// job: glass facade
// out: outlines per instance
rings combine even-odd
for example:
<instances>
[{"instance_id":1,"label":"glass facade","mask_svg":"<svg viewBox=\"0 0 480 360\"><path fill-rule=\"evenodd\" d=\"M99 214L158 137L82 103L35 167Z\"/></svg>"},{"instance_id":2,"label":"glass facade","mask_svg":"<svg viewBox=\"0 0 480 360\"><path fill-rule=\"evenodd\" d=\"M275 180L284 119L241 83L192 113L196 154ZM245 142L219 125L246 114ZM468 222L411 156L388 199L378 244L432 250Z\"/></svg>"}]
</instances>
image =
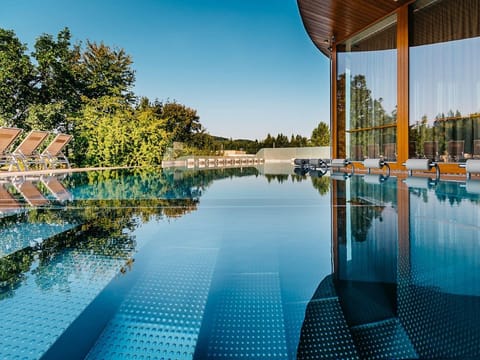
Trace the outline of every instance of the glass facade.
<instances>
[{"instance_id":1,"label":"glass facade","mask_svg":"<svg viewBox=\"0 0 480 360\"><path fill-rule=\"evenodd\" d=\"M383 158L388 161L396 161L397 84L396 16L391 16L341 44L337 45L337 118L339 124L345 124L344 131L339 131L337 141L340 157L350 158L351 160L362 161L366 158Z\"/></svg>"},{"instance_id":2,"label":"glass facade","mask_svg":"<svg viewBox=\"0 0 480 360\"><path fill-rule=\"evenodd\" d=\"M429 5L423 5L424 1L417 1L412 8L410 43L410 108L409 131L409 158L428 158L441 162L460 162L470 158L480 158L480 68L478 64L480 57L480 0L441 0Z\"/></svg>"},{"instance_id":3,"label":"glass facade","mask_svg":"<svg viewBox=\"0 0 480 360\"><path fill-rule=\"evenodd\" d=\"M410 6L408 36L409 49L408 118L398 119L401 125L408 121L408 144L406 129L402 131L402 144L397 141L397 82L398 78L397 35L397 19L396 14L384 19L349 39L336 45L336 105L337 131L334 139L337 150L336 157L360 161L369 158L382 158L387 161L398 162L398 149L405 149L401 160L405 159L408 150L408 158L426 158L443 163L458 163L470 158L480 159L480 68L477 63L480 58L480 0L419 0Z\"/></svg>"}]
</instances>

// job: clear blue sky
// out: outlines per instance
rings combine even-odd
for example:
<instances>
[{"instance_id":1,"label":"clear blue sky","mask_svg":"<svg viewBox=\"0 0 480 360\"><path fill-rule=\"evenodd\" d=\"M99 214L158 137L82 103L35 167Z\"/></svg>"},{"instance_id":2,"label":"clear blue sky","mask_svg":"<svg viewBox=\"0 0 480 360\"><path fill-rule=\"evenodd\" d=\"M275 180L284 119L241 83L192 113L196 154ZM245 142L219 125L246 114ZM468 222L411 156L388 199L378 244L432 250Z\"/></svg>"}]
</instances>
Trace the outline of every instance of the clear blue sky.
<instances>
[{"instance_id":1,"label":"clear blue sky","mask_svg":"<svg viewBox=\"0 0 480 360\"><path fill-rule=\"evenodd\" d=\"M135 94L153 99L175 100L197 110L203 124L211 134L236 138L264 138L267 133L301 134L307 136L320 121L329 122L329 62L315 47L306 34L298 10L296 0L1 0L0 27L14 30L19 38L32 49L36 37L43 33L55 35L64 27L70 27L74 41L102 41L108 45L123 48L132 56L136 73Z\"/></svg>"}]
</instances>

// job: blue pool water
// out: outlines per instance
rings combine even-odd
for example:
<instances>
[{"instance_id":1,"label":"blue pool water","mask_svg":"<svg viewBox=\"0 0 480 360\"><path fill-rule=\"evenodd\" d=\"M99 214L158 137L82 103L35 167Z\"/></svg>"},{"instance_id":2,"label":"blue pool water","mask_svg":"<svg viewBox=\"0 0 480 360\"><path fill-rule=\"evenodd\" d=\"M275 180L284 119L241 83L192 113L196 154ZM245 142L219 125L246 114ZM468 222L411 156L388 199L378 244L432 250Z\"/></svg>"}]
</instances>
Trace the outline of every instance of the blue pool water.
<instances>
[{"instance_id":1,"label":"blue pool water","mask_svg":"<svg viewBox=\"0 0 480 360\"><path fill-rule=\"evenodd\" d=\"M293 174L293 168L265 175L263 169L247 168L143 172L135 171L109 171L73 174L53 180L50 188L45 181L29 180L47 200L34 208L16 184L1 184L13 199L0 199L0 359L340 359L479 358L480 354L480 180L465 182L434 182L427 179L385 179L377 176L329 177L316 178Z\"/></svg>"}]
</instances>

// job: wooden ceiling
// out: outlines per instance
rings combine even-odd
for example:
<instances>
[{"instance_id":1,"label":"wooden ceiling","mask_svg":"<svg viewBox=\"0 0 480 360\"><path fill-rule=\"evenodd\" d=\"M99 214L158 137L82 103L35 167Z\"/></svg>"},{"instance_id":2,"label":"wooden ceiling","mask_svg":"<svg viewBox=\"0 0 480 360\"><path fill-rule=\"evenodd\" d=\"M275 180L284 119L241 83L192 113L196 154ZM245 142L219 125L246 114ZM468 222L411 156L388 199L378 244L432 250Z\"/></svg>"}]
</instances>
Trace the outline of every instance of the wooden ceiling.
<instances>
[{"instance_id":1,"label":"wooden ceiling","mask_svg":"<svg viewBox=\"0 0 480 360\"><path fill-rule=\"evenodd\" d=\"M330 40L333 34L336 42L340 42L346 39L373 23L391 13L398 8L408 3L414 2L411 0L306 0L297 0L302 19L307 32L314 43L325 55L329 55Z\"/></svg>"}]
</instances>

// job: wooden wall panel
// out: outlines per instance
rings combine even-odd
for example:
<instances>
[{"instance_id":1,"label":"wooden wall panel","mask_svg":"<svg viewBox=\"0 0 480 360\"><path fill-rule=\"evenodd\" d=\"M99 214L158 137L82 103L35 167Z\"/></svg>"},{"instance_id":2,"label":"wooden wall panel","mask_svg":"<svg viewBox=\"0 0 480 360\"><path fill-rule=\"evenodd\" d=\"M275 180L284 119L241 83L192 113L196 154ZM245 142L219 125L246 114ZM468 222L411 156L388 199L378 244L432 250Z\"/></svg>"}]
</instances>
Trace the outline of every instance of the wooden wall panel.
<instances>
[{"instance_id":1,"label":"wooden wall panel","mask_svg":"<svg viewBox=\"0 0 480 360\"><path fill-rule=\"evenodd\" d=\"M335 47L334 48L331 55L331 91L330 89L331 97L331 121L330 125L331 133L331 158L338 158L338 146L337 142L338 136L338 127L337 104L337 53Z\"/></svg>"},{"instance_id":2,"label":"wooden wall panel","mask_svg":"<svg viewBox=\"0 0 480 360\"><path fill-rule=\"evenodd\" d=\"M404 5L413 2L413 0L348 0L297 0L298 5L303 22L307 32L314 43L324 54L328 54L329 43L324 41L330 39L333 34L338 42L341 42L375 22L393 12Z\"/></svg>"},{"instance_id":3,"label":"wooden wall panel","mask_svg":"<svg viewBox=\"0 0 480 360\"><path fill-rule=\"evenodd\" d=\"M409 129L409 23L408 21L409 9L407 4L397 10L397 162L401 164L405 162L408 158L409 145L409 137L408 133Z\"/></svg>"}]
</instances>

